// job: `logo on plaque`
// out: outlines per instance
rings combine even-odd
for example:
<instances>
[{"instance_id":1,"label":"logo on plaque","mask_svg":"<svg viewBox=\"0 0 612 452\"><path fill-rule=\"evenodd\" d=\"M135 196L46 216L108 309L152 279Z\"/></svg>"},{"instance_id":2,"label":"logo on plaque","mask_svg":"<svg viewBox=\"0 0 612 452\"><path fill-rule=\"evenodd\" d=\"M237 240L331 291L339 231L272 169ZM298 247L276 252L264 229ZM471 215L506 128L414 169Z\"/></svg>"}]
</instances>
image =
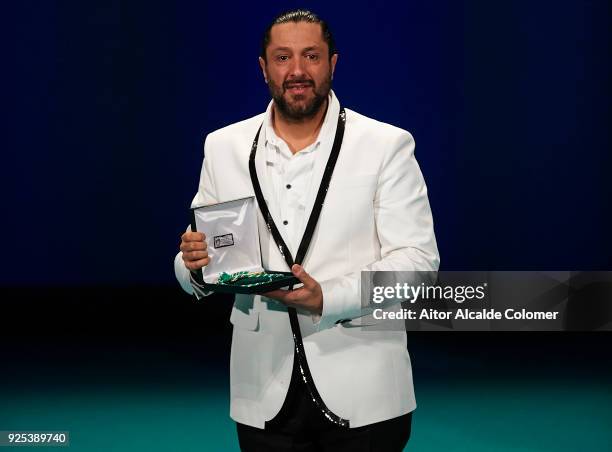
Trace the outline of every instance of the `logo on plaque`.
<instances>
[{"instance_id":1,"label":"logo on plaque","mask_svg":"<svg viewBox=\"0 0 612 452\"><path fill-rule=\"evenodd\" d=\"M230 246L233 246L234 244L233 234L229 233L224 235L216 236L214 238L214 248L218 248Z\"/></svg>"}]
</instances>

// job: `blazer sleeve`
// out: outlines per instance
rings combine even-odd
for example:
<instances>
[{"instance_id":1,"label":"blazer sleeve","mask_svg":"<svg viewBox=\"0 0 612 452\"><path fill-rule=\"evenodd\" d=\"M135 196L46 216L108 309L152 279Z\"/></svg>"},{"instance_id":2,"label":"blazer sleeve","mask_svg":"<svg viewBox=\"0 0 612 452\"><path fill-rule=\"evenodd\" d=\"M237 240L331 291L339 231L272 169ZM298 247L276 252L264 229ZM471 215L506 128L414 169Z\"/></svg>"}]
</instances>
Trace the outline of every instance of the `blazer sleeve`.
<instances>
[{"instance_id":1,"label":"blazer sleeve","mask_svg":"<svg viewBox=\"0 0 612 452\"><path fill-rule=\"evenodd\" d=\"M212 160L211 143L212 139L210 133L206 138L204 144L204 157L200 175L198 190L191 203L192 208L198 206L217 203L217 194L214 181L212 167L213 163ZM174 262L175 275L183 290L190 294L195 294L198 299L208 295L213 292L204 291L198 283L193 278L190 271L185 267L180 250L175 257ZM185 231L191 231L190 225Z\"/></svg>"},{"instance_id":2,"label":"blazer sleeve","mask_svg":"<svg viewBox=\"0 0 612 452\"><path fill-rule=\"evenodd\" d=\"M436 272L439 266L439 256L434 232L432 215L428 199L426 184L414 155L415 144L412 135L408 131L397 134L388 147L379 173L378 184L373 205L377 235L380 245L380 259L355 272L339 277L320 282L323 294L323 308L321 318L314 324L318 330L329 328L337 323L366 315L372 312L371 306L362 306L361 297L361 271L413 271Z\"/></svg>"}]
</instances>

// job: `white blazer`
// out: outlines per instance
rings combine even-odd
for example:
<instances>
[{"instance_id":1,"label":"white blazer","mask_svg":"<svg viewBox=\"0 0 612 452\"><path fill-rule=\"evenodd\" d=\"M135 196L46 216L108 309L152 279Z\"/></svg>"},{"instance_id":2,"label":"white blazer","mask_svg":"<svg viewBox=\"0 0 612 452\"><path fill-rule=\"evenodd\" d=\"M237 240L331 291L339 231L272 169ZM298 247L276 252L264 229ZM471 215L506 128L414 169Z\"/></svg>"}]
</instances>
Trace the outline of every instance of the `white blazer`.
<instances>
[{"instance_id":1,"label":"white blazer","mask_svg":"<svg viewBox=\"0 0 612 452\"><path fill-rule=\"evenodd\" d=\"M303 266L321 285L323 293L323 311L321 317L298 313L307 359L314 381L322 399L331 411L350 422L351 428L382 421L408 413L416 408L410 360L404 331L377 331L359 324L362 316L360 274L361 270L413 270L434 271L438 269L439 259L426 187L414 154L414 141L409 132L346 109L346 121L344 139L321 214ZM278 413L286 396L292 373L294 345L286 307L279 302L257 295L237 295L230 318L233 328L230 366L231 394L230 415L235 421L260 428ZM191 206L216 203L254 195L248 167L251 144L264 117L264 113L212 132L206 138L204 147L205 154L198 191ZM263 267L268 269L289 271L259 213ZM266 182L263 143L260 139L256 165L264 197L269 201L271 187ZM330 143L322 143L313 172L313 180L320 181L331 149ZM175 259L175 273L182 287L189 293L193 293L188 272L179 253ZM332 117L336 123L340 106L332 90L330 106ZM317 190L313 190L306 212L310 213ZM271 204L270 211L277 225L281 222ZM335 322L346 319L355 319L339 324Z\"/></svg>"}]
</instances>

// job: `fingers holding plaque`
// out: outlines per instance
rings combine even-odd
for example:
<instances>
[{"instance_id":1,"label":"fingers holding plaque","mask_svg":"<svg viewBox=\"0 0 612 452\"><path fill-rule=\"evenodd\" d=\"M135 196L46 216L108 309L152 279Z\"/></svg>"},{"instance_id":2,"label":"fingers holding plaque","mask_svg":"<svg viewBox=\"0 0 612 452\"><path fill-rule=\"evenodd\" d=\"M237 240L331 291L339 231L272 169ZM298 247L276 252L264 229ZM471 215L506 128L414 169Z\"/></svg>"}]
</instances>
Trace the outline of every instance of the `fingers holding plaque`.
<instances>
[{"instance_id":1,"label":"fingers holding plaque","mask_svg":"<svg viewBox=\"0 0 612 452\"><path fill-rule=\"evenodd\" d=\"M194 277L208 291L231 293L261 293L299 283L298 279L290 272L267 271L263 268L260 247L256 205L254 196L211 205L192 208L192 231L204 232L205 248L209 261L207 265L197 270Z\"/></svg>"},{"instance_id":2,"label":"fingers holding plaque","mask_svg":"<svg viewBox=\"0 0 612 452\"><path fill-rule=\"evenodd\" d=\"M182 253L182 258L186 267L192 271L196 271L209 264L210 259L209 259L207 251L207 244L205 240L205 235L200 232L187 231L181 237L180 249Z\"/></svg>"}]
</instances>

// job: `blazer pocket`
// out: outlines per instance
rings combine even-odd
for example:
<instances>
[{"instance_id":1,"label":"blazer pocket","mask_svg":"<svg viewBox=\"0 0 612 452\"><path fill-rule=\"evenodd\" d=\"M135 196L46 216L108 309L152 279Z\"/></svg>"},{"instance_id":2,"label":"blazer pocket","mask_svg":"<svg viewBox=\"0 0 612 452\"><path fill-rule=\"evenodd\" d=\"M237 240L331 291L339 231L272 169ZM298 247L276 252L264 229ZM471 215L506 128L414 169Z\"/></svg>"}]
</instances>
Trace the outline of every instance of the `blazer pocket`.
<instances>
[{"instance_id":1,"label":"blazer pocket","mask_svg":"<svg viewBox=\"0 0 612 452\"><path fill-rule=\"evenodd\" d=\"M236 328L245 330L256 331L259 326L259 312L257 311L249 310L249 312L245 312L233 306L230 317L230 323Z\"/></svg>"}]
</instances>

